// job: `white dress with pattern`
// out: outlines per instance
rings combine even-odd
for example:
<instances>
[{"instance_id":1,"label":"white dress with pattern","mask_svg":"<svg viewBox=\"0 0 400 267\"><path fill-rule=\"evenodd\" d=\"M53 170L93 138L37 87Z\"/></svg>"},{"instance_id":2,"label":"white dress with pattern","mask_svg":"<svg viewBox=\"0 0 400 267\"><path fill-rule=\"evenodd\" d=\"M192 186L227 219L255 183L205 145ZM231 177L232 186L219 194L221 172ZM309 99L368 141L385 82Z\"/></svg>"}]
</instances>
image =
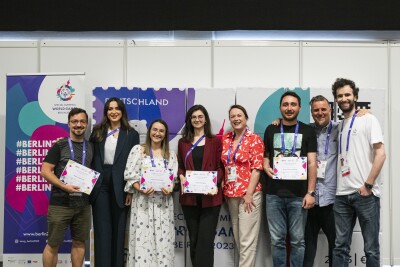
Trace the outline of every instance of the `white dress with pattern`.
<instances>
[{"instance_id":1,"label":"white dress with pattern","mask_svg":"<svg viewBox=\"0 0 400 267\"><path fill-rule=\"evenodd\" d=\"M124 191L133 193L130 217L129 234L129 248L127 262L127 267L141 266L146 267L154 267L163 266L174 267L174 243L175 242L173 200L172 195L168 196L164 196L161 192L156 192L149 196L143 194L138 192L133 188L133 184L139 180L142 176L142 167L153 167L149 156L143 154L141 145L135 145L132 149L129 155L124 175L127 182ZM176 177L178 165L176 155L172 150L166 168L173 169ZM164 168L164 159L160 157L154 157L155 166Z\"/></svg>"}]
</instances>

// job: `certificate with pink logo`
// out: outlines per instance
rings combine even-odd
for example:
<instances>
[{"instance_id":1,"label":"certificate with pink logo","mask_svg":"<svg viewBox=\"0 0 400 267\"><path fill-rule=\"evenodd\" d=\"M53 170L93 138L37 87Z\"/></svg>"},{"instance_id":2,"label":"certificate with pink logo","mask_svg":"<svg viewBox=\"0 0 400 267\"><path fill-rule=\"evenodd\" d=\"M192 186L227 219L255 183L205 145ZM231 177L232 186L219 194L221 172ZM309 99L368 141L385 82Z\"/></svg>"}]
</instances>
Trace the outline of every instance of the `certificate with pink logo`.
<instances>
[{"instance_id":1,"label":"certificate with pink logo","mask_svg":"<svg viewBox=\"0 0 400 267\"><path fill-rule=\"evenodd\" d=\"M168 192L172 192L173 188L174 176L173 170L171 169L167 169L154 167L146 168L147 167L143 168L142 177L140 180L140 188L141 190L145 190L153 187L154 191L161 191L162 188L166 189Z\"/></svg>"},{"instance_id":2,"label":"certificate with pink logo","mask_svg":"<svg viewBox=\"0 0 400 267\"><path fill-rule=\"evenodd\" d=\"M217 192L217 171L186 171L186 176L184 181L182 181L183 185L183 193L193 193L208 194L215 195Z\"/></svg>"},{"instance_id":3,"label":"certificate with pink logo","mask_svg":"<svg viewBox=\"0 0 400 267\"><path fill-rule=\"evenodd\" d=\"M307 180L307 157L274 157L273 164L273 169L275 174L273 179L288 180Z\"/></svg>"},{"instance_id":4,"label":"certificate with pink logo","mask_svg":"<svg viewBox=\"0 0 400 267\"><path fill-rule=\"evenodd\" d=\"M93 170L83 165L71 160L69 160L62 173L60 179L64 184L68 184L80 187L80 191L84 193L89 195L94 187L100 175L100 173Z\"/></svg>"}]
</instances>

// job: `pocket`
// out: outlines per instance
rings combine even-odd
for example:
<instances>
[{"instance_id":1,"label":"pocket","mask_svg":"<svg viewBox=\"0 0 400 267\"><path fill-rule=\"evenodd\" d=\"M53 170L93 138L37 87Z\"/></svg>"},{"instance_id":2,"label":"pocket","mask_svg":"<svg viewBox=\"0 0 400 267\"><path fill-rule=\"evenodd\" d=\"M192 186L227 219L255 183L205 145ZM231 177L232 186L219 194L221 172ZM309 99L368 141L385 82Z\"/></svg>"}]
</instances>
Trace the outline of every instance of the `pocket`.
<instances>
[{"instance_id":1,"label":"pocket","mask_svg":"<svg viewBox=\"0 0 400 267\"><path fill-rule=\"evenodd\" d=\"M372 191L369 195L365 196L360 194L359 190L358 189L356 193L359 197L364 198L369 198L373 196L374 195Z\"/></svg>"}]
</instances>

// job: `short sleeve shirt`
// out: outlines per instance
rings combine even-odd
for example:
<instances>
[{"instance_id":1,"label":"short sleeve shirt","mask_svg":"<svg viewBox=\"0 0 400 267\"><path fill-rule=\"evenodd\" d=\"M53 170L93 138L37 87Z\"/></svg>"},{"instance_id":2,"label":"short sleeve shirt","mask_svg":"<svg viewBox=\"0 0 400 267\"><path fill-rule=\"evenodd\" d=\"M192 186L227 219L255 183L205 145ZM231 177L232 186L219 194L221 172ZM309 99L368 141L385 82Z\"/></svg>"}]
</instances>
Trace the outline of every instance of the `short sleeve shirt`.
<instances>
[{"instance_id":1,"label":"short sleeve shirt","mask_svg":"<svg viewBox=\"0 0 400 267\"><path fill-rule=\"evenodd\" d=\"M55 143L48 153L44 160L46 162L55 165L54 174L59 178L67 163L70 158L71 160L71 152L69 146L68 139L64 138ZM89 195L82 193L82 196L70 196L69 193L55 186L52 186L51 194L50 199L50 205L54 205L72 207L76 207L85 206L89 205ZM72 142L74 153L75 161L81 164L82 163L83 149L83 142ZM93 155L93 146L91 142L86 141L86 151L85 166L90 167L92 161Z\"/></svg>"},{"instance_id":2,"label":"short sleeve shirt","mask_svg":"<svg viewBox=\"0 0 400 267\"><path fill-rule=\"evenodd\" d=\"M307 193L308 180L278 180L267 177L266 186L265 190L267 194L276 195L282 197L302 197ZM309 152L317 152L317 142L315 130L310 126L299 121L299 127L295 154L298 156L306 157ZM266 129L264 136L264 143L266 148L265 153L265 157L269 156L270 166L272 169L273 158L282 152L280 125L277 126L273 125L269 125ZM291 150L293 146L294 134L296 125L291 126L283 126L284 135L284 139L291 142L285 142L285 148Z\"/></svg>"},{"instance_id":3,"label":"short sleeve shirt","mask_svg":"<svg viewBox=\"0 0 400 267\"><path fill-rule=\"evenodd\" d=\"M228 152L231 146L233 139L233 132L228 133L223 136L223 149L221 158L225 167L230 166L236 166L237 180L232 182L227 183L227 178L228 172L225 172L225 181L223 190L225 195L229 197L240 197L245 195L250 182L251 173L253 169L262 170L264 145L260 137L248 130L247 130L240 146L236 154L234 152L237 148L231 148L230 159L228 165ZM256 192L261 190L261 183L259 182L254 190ZM233 159L234 153L236 160L234 163Z\"/></svg>"}]
</instances>

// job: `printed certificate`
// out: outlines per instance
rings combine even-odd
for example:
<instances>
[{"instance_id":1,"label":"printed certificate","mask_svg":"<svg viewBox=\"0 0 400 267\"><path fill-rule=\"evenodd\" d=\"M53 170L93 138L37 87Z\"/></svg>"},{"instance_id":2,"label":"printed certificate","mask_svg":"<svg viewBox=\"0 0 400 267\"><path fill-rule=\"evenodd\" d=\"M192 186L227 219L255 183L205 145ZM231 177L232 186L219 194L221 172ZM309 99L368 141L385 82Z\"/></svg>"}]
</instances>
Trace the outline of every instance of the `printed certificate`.
<instances>
[{"instance_id":1,"label":"printed certificate","mask_svg":"<svg viewBox=\"0 0 400 267\"><path fill-rule=\"evenodd\" d=\"M275 174L273 179L290 180L307 180L307 157L274 157L273 165L273 169Z\"/></svg>"},{"instance_id":2,"label":"printed certificate","mask_svg":"<svg viewBox=\"0 0 400 267\"><path fill-rule=\"evenodd\" d=\"M140 180L140 188L141 190L145 190L152 187L155 191L161 191L161 188L165 188L168 192L172 192L173 188L174 176L173 170L171 169L157 168L153 167L149 168L145 167L143 169L142 177Z\"/></svg>"},{"instance_id":3,"label":"printed certificate","mask_svg":"<svg viewBox=\"0 0 400 267\"><path fill-rule=\"evenodd\" d=\"M183 192L186 193L191 193L210 194L215 195L217 192L217 171L186 171L186 174L185 181L183 181L183 185L184 187Z\"/></svg>"},{"instance_id":4,"label":"printed certificate","mask_svg":"<svg viewBox=\"0 0 400 267\"><path fill-rule=\"evenodd\" d=\"M93 170L83 165L71 160L69 160L61 175L60 179L64 184L68 184L80 187L80 191L89 195L94 187L100 175L100 173Z\"/></svg>"}]
</instances>

